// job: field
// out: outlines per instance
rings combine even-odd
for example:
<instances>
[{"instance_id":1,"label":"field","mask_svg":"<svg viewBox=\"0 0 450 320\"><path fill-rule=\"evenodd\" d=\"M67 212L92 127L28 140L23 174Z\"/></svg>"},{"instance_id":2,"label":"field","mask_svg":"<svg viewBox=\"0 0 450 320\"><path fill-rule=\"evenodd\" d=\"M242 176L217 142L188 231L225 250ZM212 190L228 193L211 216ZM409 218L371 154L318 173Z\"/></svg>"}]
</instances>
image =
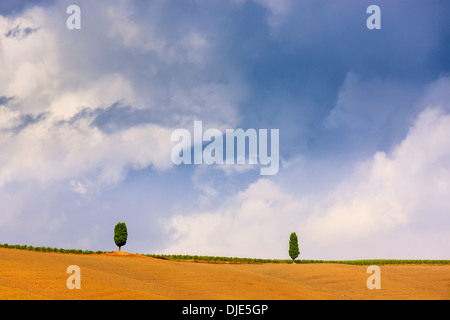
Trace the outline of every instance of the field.
<instances>
[{"instance_id":1,"label":"field","mask_svg":"<svg viewBox=\"0 0 450 320\"><path fill-rule=\"evenodd\" d=\"M413 264L409 265L385 265L381 267L381 290L369 290L366 286L367 277L366 266L331 263L288 264L284 263L265 263L261 264L239 263L200 263L164 260L140 255L122 253L78 254L16 250L0 248L0 299L183 299L264 299L268 300L309 299L450 299L450 265ZM68 290L66 283L69 276L66 272L68 265L78 265L81 270L81 289Z\"/></svg>"}]
</instances>

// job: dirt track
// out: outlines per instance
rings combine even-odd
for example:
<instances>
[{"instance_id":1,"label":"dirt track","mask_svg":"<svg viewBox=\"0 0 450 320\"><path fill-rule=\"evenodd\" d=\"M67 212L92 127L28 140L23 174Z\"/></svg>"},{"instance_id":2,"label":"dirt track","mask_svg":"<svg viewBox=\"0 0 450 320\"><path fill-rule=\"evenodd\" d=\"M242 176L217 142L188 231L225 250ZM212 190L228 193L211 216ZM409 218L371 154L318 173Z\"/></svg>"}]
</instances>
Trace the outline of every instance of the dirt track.
<instances>
[{"instance_id":1,"label":"dirt track","mask_svg":"<svg viewBox=\"0 0 450 320\"><path fill-rule=\"evenodd\" d=\"M358 266L335 264L217 264L166 261L140 256L95 255L81 255L35 252L0 248L0 299L221 299L281 299L285 300L292 299L450 299L450 265L407 265L381 266L381 290L369 290L366 286L366 281L369 276L366 272L367 266ZM65 282L69 276L66 272L68 265L78 265L81 270L81 289L68 290Z\"/></svg>"}]
</instances>

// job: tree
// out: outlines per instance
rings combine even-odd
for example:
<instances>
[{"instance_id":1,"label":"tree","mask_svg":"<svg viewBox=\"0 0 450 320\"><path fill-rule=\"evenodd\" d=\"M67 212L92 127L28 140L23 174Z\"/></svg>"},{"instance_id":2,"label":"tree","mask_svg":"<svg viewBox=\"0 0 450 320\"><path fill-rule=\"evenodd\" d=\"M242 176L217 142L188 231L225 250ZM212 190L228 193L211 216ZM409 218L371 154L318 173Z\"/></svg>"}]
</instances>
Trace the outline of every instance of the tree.
<instances>
[{"instance_id":1,"label":"tree","mask_svg":"<svg viewBox=\"0 0 450 320\"><path fill-rule=\"evenodd\" d=\"M300 253L299 251L298 240L297 236L295 232L293 232L292 234L291 232L289 243L289 255L293 260L293 264L294 262L294 260L298 257Z\"/></svg>"},{"instance_id":2,"label":"tree","mask_svg":"<svg viewBox=\"0 0 450 320\"><path fill-rule=\"evenodd\" d=\"M126 244L127 240L127 236L128 236L126 224L124 222L121 222L117 223L114 229L114 239L115 243L119 248L119 252L122 245L123 246Z\"/></svg>"}]
</instances>

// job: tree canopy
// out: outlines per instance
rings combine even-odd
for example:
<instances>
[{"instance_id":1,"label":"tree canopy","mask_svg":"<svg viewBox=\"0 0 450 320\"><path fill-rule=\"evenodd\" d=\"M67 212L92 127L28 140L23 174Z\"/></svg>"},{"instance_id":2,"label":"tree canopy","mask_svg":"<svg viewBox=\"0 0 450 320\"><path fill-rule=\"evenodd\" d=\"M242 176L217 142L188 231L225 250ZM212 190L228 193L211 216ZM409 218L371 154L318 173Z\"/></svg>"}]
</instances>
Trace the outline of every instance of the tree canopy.
<instances>
[{"instance_id":1,"label":"tree canopy","mask_svg":"<svg viewBox=\"0 0 450 320\"><path fill-rule=\"evenodd\" d=\"M127 236L128 236L126 224L124 222L120 222L118 223L117 223L114 229L114 239L115 243L119 248L119 252L120 250L120 248L126 244L127 240Z\"/></svg>"}]
</instances>

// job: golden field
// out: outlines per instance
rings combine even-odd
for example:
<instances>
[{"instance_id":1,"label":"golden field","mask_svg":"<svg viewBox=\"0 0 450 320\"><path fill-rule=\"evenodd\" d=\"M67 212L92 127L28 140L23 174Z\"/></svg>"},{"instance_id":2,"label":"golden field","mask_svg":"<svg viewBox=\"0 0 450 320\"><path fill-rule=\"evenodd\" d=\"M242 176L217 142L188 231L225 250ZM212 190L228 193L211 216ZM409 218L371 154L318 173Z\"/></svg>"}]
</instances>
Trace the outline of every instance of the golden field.
<instances>
[{"instance_id":1,"label":"golden field","mask_svg":"<svg viewBox=\"0 0 450 320\"><path fill-rule=\"evenodd\" d=\"M450 299L450 265L389 265L381 266L381 290L369 290L366 286L366 280L371 275L366 273L367 266L359 266L327 263L323 264L228 264L181 262L168 261L137 255L122 253L84 255L40 252L0 248L0 299L93 299L97 300L112 299L161 299L194 300L200 299L229 300L235 299L243 300L341 299ZM81 289L68 290L66 282L70 274L66 273L68 265L78 265L81 270Z\"/></svg>"}]
</instances>

